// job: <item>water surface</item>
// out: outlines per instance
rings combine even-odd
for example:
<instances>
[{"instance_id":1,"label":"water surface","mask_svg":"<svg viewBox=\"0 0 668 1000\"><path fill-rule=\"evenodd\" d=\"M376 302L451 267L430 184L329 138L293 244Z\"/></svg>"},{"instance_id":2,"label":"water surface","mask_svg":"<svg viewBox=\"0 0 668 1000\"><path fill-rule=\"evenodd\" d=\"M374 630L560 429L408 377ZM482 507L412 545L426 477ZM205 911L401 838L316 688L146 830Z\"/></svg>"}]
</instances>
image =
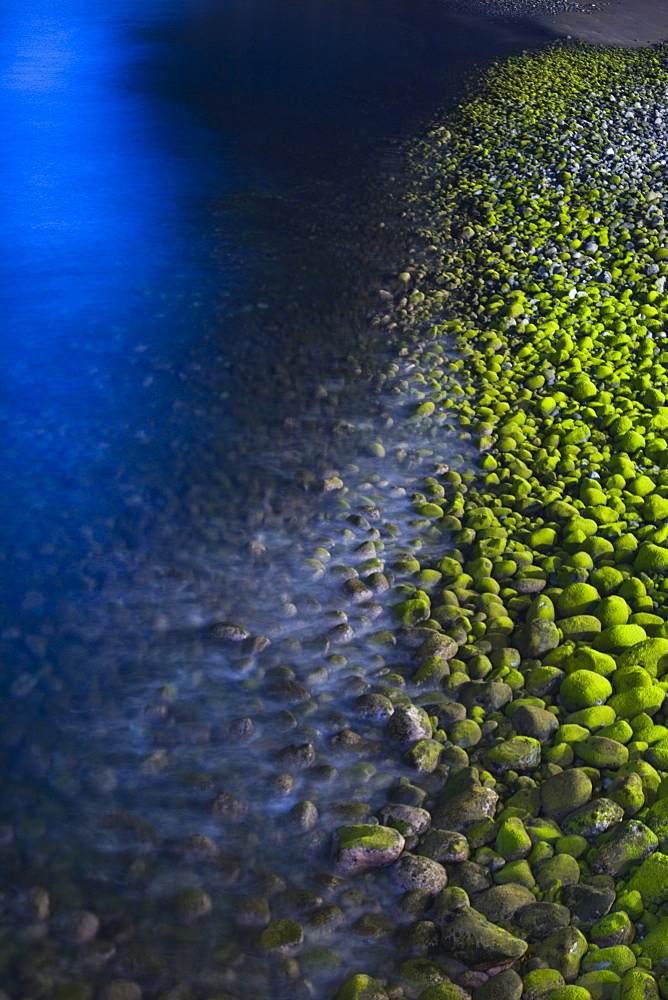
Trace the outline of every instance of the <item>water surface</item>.
<instances>
[{"instance_id":1,"label":"water surface","mask_svg":"<svg viewBox=\"0 0 668 1000\"><path fill-rule=\"evenodd\" d=\"M393 663L363 642L381 608L341 609L341 586L302 566L316 548L346 565L364 541L381 541L395 556L415 534L408 501L414 469L361 457L360 449L384 427L397 449L406 444L399 421L387 431L387 400L369 401L364 376L384 363L385 342L367 322L378 288L394 281L404 235L393 192L400 185L401 143L453 97L471 68L526 41L502 26L454 17L444 5L398 0L58 1L7 0L4 10L2 213L2 366L0 376L0 582L4 700L2 711L3 875L9 893L0 960L0 982L13 996L50 997L60 982L97 990L116 976L139 982L148 997L185 982L202 998L229 987L237 997L319 995L356 960L380 967L392 942L348 938L351 923L383 908L376 884L336 899L325 845L347 799L378 809L399 773L380 745L371 771L332 750L331 737L345 727L351 701ZM272 916L297 915L309 926L310 969L257 962L257 940L263 917L243 911L248 898L272 898ZM381 536L372 520L347 528L346 509L320 495L322 477L345 470L358 485L358 506L399 526ZM316 748L316 763L285 786L283 749L308 742ZM252 633L240 646L211 643L206 628L233 615ZM214 900L211 916L196 926L184 914L180 891L201 891ZM84 909L101 921L90 941L71 931L72 912ZM306 800L318 804L315 826L289 812ZM51 899L48 921L30 893L45 890ZM330 631L348 622L353 635Z\"/></svg>"}]
</instances>

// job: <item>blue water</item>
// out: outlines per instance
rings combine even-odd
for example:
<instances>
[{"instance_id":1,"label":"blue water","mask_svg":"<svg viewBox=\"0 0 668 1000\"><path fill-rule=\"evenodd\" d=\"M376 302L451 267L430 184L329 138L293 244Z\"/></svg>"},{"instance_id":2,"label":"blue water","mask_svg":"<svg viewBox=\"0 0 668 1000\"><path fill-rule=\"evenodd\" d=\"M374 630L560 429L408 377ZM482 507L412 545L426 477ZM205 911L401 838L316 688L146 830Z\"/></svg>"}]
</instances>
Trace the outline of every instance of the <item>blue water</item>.
<instances>
[{"instance_id":1,"label":"blue water","mask_svg":"<svg viewBox=\"0 0 668 1000\"><path fill-rule=\"evenodd\" d=\"M242 434L242 452L253 452L253 430L261 416L270 423L295 410L295 386L328 370L336 344L318 331L298 333L292 320L286 337L295 353L287 401L271 378L272 352L284 353L282 304L287 290L299 309L343 315L341 277L319 228L321 206L339 197L342 213L358 211L349 197L370 173L382 177L396 166L395 146L433 111L475 57L486 58L508 45L508 28L462 22L435 3L369 0L259 2L189 0L104 2L8 0L3 9L2 120L2 331L0 479L0 548L13 563L5 590L10 622L28 591L42 592L52 578L66 579L84 534L114 532L112 520L145 503L157 503L173 453L188 453L193 442ZM294 223L310 216L320 259L308 272L312 248ZM265 324L248 331L247 313L259 304L272 306ZM335 329L342 356L354 338L348 318ZM54 549L68 556L54 564Z\"/></svg>"},{"instance_id":2,"label":"blue water","mask_svg":"<svg viewBox=\"0 0 668 1000\"><path fill-rule=\"evenodd\" d=\"M235 915L249 893L260 894L269 863L302 888L324 862L293 857L273 792L272 756L285 741L285 715L264 687L265 670L202 642L202 628L239 607L254 632L275 628L265 665L272 684L288 664L326 695L305 737L326 744L342 696L333 677L316 680L341 589L294 582L296 557L323 543L337 553L336 532L314 500L313 481L357 457L354 429L373 419L359 374L372 369L384 347L366 322L372 293L396 272L403 234L392 193L401 170L400 145L453 97L471 68L532 39L517 28L453 16L446 4L401 0L4 0L1 72L0 241L0 655L3 665L0 711L0 875L12 902L8 946L0 950L0 985L13 996L52 997L55 982L35 970L57 967L64 982L90 982L96 990L113 976L140 980L150 997L174 982L194 983L197 998L233 991L240 998L292 995L292 988L255 965ZM222 838L230 859L206 874L174 859L174 843L193 831L214 834L206 796L220 785L255 803L248 822ZM26 921L22 892L47 885L54 914L87 907L101 920L99 968L87 951L49 951L60 932ZM169 908L176 889L195 884L213 894L217 917L205 932L182 926ZM369 474L397 524L412 514L377 471L362 464L359 479ZM228 737L234 718L253 715L260 735L241 749ZM358 773L340 766L339 797L381 796L384 785L360 792ZM333 794L308 774L299 792L326 810ZM135 941L159 954L163 973L131 954ZM129 816L140 817L159 833L131 838ZM361 648L356 672L376 660Z\"/></svg>"}]
</instances>

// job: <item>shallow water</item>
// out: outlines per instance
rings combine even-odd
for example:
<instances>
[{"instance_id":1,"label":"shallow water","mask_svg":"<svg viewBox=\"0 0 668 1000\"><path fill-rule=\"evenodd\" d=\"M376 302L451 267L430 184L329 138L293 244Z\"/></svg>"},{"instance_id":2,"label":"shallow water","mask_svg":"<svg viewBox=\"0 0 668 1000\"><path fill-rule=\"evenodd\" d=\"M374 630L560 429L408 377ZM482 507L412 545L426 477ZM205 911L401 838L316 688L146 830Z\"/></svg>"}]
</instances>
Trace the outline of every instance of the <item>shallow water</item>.
<instances>
[{"instance_id":1,"label":"shallow water","mask_svg":"<svg viewBox=\"0 0 668 1000\"><path fill-rule=\"evenodd\" d=\"M356 605L342 596L343 567L364 563L358 545L374 541L388 567L402 552L432 543L428 525L415 523L409 499L414 477L460 451L446 430L438 444L405 435L402 404L372 392L373 372L388 362L386 342L367 321L378 288L394 275L403 232L392 201L401 142L455 94L465 71L520 42L504 29L454 17L438 4L360 2L92 3L9 0L5 10L3 209L3 357L0 398L3 706L1 719L3 920L0 930L0 983L12 998L51 996L58 983L84 982L95 990L116 976L138 980L148 997L179 983L191 983L198 997L231 990L236 996L322 995L352 967L381 968L392 940L349 934L360 916L393 907L373 878L332 883L327 848L330 829L365 803L373 813L401 773L373 724L354 726L372 745L347 751L331 739L347 727L354 698L403 662L403 653L379 648L367 637L390 624L381 599ZM259 960L256 918L240 913L249 896L268 897L272 916L295 915L307 925L308 958L299 966ZM208 892L214 911L194 926L179 910L177 893L184 887ZM64 927L66 913L84 908L101 920L97 937L79 945ZM206 628L231 617L252 633L240 644L213 641ZM37 886L49 892L51 921L36 920L23 894ZM312 743L316 764L304 770L279 755L286 746ZM321 489L322 478L337 472L348 484L350 509ZM290 808L308 799L319 813L302 831ZM224 814L214 803L227 792L246 804ZM374 459L366 446L381 436L388 456ZM199 852L183 839L196 834L212 838ZM401 458L421 443L426 453L414 461ZM305 899L285 896L288 888L317 893Z\"/></svg>"}]
</instances>

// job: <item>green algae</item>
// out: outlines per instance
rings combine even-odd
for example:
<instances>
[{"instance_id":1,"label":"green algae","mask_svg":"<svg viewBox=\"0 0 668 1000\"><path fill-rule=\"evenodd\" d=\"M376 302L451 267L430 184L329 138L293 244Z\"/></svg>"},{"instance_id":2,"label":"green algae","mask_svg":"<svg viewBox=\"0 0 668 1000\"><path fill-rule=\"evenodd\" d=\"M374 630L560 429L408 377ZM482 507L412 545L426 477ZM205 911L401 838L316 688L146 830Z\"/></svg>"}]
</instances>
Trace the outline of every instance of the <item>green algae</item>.
<instances>
[{"instance_id":1,"label":"green algae","mask_svg":"<svg viewBox=\"0 0 668 1000\"><path fill-rule=\"evenodd\" d=\"M451 427L470 448L459 472L449 470L414 497L415 508L456 546L435 565L443 579L420 580L430 593L397 589L396 615L405 627L437 624L460 648L439 681L449 697L461 697L469 719L452 724L439 767L450 767L453 798L455 774L474 766L497 783L500 813L472 814L465 835L477 861L489 865L495 887L524 886L547 904L588 890L610 908L612 877L621 876L611 917L603 907L589 922L556 931L532 945L531 956L553 967L523 972L524 995L603 999L654 995L665 924L654 911L668 902L664 857L655 847L666 834L664 808L652 807L668 764L664 676L668 668L668 446L668 351L664 331L668 322L665 167L649 107L661 107L668 84L668 45L642 51L560 45L494 66L473 98L414 147L407 210L418 221L415 245L398 281L406 298L393 317L409 342L410 360L425 372L407 410L437 442ZM506 684L513 701L469 704L470 685ZM539 730L529 708L552 713L558 725ZM458 791L462 802L484 794L475 783ZM531 782L538 795L517 798L521 781ZM436 815L455 819L444 801ZM633 942L631 922L643 919ZM428 569L422 554L414 573ZM581 121L592 122L583 138ZM504 662L507 648L518 658Z\"/></svg>"}]
</instances>

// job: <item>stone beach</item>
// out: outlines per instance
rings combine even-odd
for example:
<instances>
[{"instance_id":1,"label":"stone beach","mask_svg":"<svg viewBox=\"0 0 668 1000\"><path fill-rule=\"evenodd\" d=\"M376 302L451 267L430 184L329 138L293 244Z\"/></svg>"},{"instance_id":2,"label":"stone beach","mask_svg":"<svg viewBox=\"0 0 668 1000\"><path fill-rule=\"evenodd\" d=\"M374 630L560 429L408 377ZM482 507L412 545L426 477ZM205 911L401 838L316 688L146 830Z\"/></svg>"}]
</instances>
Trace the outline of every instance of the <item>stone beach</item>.
<instances>
[{"instance_id":1,"label":"stone beach","mask_svg":"<svg viewBox=\"0 0 668 1000\"><path fill-rule=\"evenodd\" d=\"M0 901L0 1000L243 1000L247 997L400 1000L668 1000L668 397L668 139L668 45L636 50L559 43L494 66L462 104L411 145L403 211L413 248L376 298L371 339L386 341L396 356L368 378L370 413L356 461L312 474L287 536L283 525L259 527L237 570L240 592L225 598L210 595L231 564L215 548L215 516L203 520L190 576L160 567L160 600L153 606L118 584L91 600L84 629L72 618L68 643L54 654L61 676L81 676L96 645L105 653L72 706L42 651L43 669L17 677L2 708L3 748L21 744L22 756L2 814L0 861L7 876ZM12 702L32 697L36 714L89 728L86 762L68 760L61 748L13 735ZM124 665L125 702L96 714ZM151 648L139 636L139 621L151 621Z\"/></svg>"},{"instance_id":2,"label":"stone beach","mask_svg":"<svg viewBox=\"0 0 668 1000\"><path fill-rule=\"evenodd\" d=\"M480 452L477 463L431 477L413 498L418 511L450 534L452 546L434 566L443 576L430 593L416 585L395 608L405 627L457 638L459 650L449 657L440 690L465 705L476 732L461 740L450 722L442 723L440 765L449 775L431 806L432 827L413 850L465 834L468 858L444 863L449 882L421 912L423 924L436 924L428 977L411 995L425 999L458 995L578 999L665 996L668 990L667 846L662 806L668 787L663 755L668 639L665 572L668 567L665 439L666 207L668 166L664 119L668 89L668 47L638 52L572 45L525 55L493 69L477 95L413 149L414 184L407 209L420 222L420 239L403 273L405 314L379 318L414 331L413 420L432 425L434 441L451 426ZM360 973L340 990L338 998L396 996L392 980L380 982ZM511 908L493 892L524 893Z\"/></svg>"}]
</instances>

